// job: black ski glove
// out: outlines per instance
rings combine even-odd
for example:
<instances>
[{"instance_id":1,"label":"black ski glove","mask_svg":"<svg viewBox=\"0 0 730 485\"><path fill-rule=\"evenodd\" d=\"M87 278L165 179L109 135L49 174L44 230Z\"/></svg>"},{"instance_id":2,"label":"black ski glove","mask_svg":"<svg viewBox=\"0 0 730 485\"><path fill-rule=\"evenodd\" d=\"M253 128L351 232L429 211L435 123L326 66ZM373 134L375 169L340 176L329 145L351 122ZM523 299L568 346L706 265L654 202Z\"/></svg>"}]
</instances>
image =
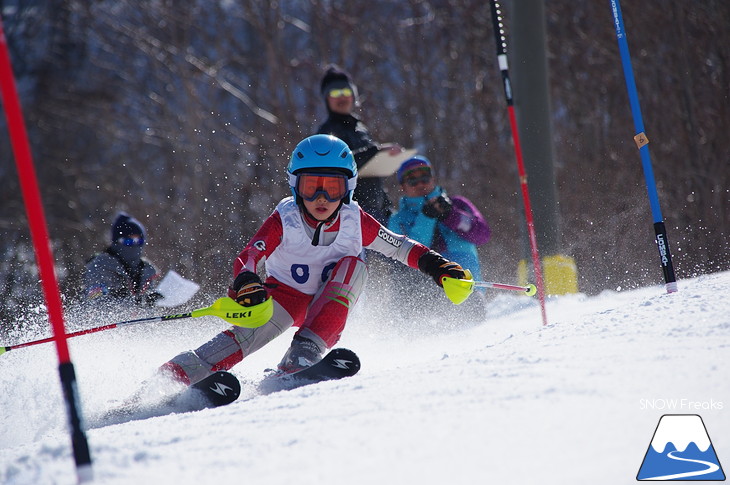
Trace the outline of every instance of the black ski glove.
<instances>
[{"instance_id":1,"label":"black ski glove","mask_svg":"<svg viewBox=\"0 0 730 485\"><path fill-rule=\"evenodd\" d=\"M427 201L422 207L423 214L431 218L435 218L441 221L445 220L452 210L453 204L449 197L444 192L442 194Z\"/></svg>"},{"instance_id":2,"label":"black ski glove","mask_svg":"<svg viewBox=\"0 0 730 485\"><path fill-rule=\"evenodd\" d=\"M249 271L242 271L235 279L231 287L235 296L236 302L243 306L253 306L263 303L267 297L267 293L260 278L256 273Z\"/></svg>"},{"instance_id":3,"label":"black ski glove","mask_svg":"<svg viewBox=\"0 0 730 485\"><path fill-rule=\"evenodd\" d=\"M418 268L424 273L430 275L439 286L443 288L442 281L443 276L459 279L465 278L466 274L463 269L459 264L448 260L433 250L430 250L418 259Z\"/></svg>"}]
</instances>

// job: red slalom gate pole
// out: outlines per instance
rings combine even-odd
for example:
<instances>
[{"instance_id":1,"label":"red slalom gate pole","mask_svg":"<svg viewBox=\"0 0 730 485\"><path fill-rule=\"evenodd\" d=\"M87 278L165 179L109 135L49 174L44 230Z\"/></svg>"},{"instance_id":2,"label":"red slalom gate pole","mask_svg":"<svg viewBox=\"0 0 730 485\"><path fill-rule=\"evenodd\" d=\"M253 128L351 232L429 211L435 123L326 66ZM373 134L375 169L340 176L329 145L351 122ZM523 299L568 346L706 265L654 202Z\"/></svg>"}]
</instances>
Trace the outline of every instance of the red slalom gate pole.
<instances>
[{"instance_id":1,"label":"red slalom gate pole","mask_svg":"<svg viewBox=\"0 0 730 485\"><path fill-rule=\"evenodd\" d=\"M500 8L496 0L490 0L490 5L496 44L498 61L502 77L515 151L524 205L536 282L542 317L543 325L547 325L547 320L544 285L531 205L527 181L516 119L514 112L512 89L509 77L508 64L506 53L506 39L504 32Z\"/></svg>"},{"instance_id":2,"label":"red slalom gate pole","mask_svg":"<svg viewBox=\"0 0 730 485\"><path fill-rule=\"evenodd\" d=\"M47 228L28 139L12 68L9 52L1 18L0 19L0 92L8 124L8 128L12 145L24 200L41 281L49 317L53 332L59 359L59 373L65 401L67 408L78 481L82 482L92 480L91 458L87 439L83 429L74 368L70 358L66 337L61 298L53 260Z\"/></svg>"}]
</instances>

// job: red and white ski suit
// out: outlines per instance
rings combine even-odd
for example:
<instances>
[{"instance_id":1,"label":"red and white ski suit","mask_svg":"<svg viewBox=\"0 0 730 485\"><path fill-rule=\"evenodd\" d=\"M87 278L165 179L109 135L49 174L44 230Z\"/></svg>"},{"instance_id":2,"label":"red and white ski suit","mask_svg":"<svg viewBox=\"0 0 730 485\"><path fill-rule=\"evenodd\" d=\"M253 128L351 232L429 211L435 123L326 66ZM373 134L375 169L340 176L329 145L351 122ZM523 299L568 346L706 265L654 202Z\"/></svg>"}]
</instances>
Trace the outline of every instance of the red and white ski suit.
<instances>
[{"instance_id":1,"label":"red and white ski suit","mask_svg":"<svg viewBox=\"0 0 730 485\"><path fill-rule=\"evenodd\" d=\"M265 262L267 292L274 300L274 312L270 321L254 329L232 326L194 351L183 352L161 367L179 380L187 384L195 383L218 370L227 370L293 326L300 327L297 334L315 341L323 348L330 348L339 340L350 310L356 302L367 280L367 266L360 257L363 248L374 250L413 268L418 268L418 259L429 249L418 242L388 230L354 202L342 205L335 219L322 229L318 246L311 245L316 223L304 215L291 196L281 202L234 261L233 278L244 270L257 272L260 264Z\"/></svg>"}]
</instances>

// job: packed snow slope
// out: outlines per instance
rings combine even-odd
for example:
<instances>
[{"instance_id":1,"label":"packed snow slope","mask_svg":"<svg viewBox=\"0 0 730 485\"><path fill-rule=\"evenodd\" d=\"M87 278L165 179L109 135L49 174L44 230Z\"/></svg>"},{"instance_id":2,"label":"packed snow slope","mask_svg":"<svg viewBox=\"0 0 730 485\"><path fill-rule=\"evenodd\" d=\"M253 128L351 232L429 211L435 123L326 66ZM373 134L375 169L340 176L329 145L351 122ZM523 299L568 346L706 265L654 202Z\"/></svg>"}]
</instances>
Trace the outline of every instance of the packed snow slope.
<instances>
[{"instance_id":1,"label":"packed snow slope","mask_svg":"<svg viewBox=\"0 0 730 485\"><path fill-rule=\"evenodd\" d=\"M78 379L97 484L380 484L633 484L660 417L665 414L699 414L702 418L721 464L730 465L730 301L730 271L680 281L678 294L666 294L661 286L587 296L577 294L548 301L549 326L542 326L537 300L504 292L490 293L489 316L483 323L461 325L442 315L432 320L394 321L363 299L339 344L360 354L363 370L353 378L264 395L255 392L264 369L276 364L290 342L290 332L232 369L245 386L243 397L227 407L150 418L105 426L94 418L113 402L129 395L157 366L180 351L198 346L227 325L211 317L129 327L71 339L70 345ZM74 484L76 476L64 414L53 344L14 350L0 357L0 484Z\"/></svg>"}]
</instances>

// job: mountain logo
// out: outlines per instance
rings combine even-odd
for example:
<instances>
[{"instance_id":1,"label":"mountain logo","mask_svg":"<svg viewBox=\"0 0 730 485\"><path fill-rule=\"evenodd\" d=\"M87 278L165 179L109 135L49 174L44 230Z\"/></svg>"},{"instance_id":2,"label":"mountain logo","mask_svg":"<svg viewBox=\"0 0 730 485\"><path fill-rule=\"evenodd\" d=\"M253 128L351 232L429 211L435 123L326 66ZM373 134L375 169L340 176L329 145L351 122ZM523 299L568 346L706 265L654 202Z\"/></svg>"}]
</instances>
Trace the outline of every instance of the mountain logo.
<instances>
[{"instance_id":1,"label":"mountain logo","mask_svg":"<svg viewBox=\"0 0 730 485\"><path fill-rule=\"evenodd\" d=\"M704 424L700 415L663 415L660 419L636 478L640 481L698 480L707 481L724 481L726 478Z\"/></svg>"}]
</instances>

